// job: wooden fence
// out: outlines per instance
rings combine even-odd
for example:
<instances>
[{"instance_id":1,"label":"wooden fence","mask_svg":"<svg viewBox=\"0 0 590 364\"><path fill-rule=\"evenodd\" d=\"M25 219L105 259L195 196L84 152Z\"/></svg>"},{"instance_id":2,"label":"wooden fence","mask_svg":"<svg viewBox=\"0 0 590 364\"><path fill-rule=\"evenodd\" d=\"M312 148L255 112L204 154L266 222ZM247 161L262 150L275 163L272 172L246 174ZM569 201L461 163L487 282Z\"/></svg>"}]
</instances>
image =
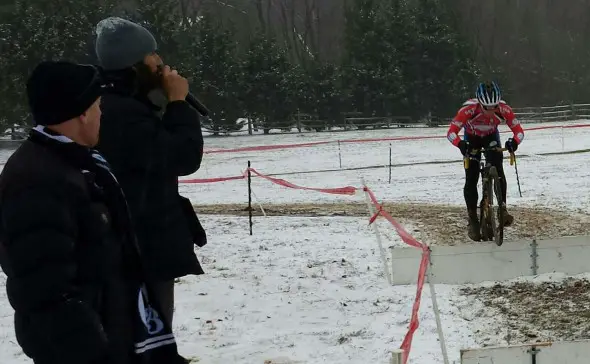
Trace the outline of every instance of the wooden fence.
<instances>
[{"instance_id":1,"label":"wooden fence","mask_svg":"<svg viewBox=\"0 0 590 364\"><path fill-rule=\"evenodd\" d=\"M347 115L342 123L336 123L332 121L315 119L309 115L299 114L290 122L285 122L282 127L275 127L264 130L263 126L258 127L249 119L242 130L229 132L216 132L212 130L203 129L206 133L226 135L256 135L264 133L271 134L286 134L312 132L329 132L375 129L406 128L423 128L447 126L451 122L451 117L442 117L432 116L419 120L413 120L408 116L368 117L363 117L353 114ZM567 105L513 108L518 119L524 124L563 121L583 119L590 119L590 104L573 104Z\"/></svg>"}]
</instances>

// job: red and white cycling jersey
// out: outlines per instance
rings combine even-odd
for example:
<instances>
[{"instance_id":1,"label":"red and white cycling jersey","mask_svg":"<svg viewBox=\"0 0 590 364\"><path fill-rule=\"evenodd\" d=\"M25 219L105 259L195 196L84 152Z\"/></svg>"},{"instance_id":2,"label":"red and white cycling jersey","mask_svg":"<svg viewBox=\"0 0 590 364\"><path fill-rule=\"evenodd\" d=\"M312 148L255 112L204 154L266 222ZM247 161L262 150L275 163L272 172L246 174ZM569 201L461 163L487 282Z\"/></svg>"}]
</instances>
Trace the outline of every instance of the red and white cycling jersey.
<instances>
[{"instance_id":1,"label":"red and white cycling jersey","mask_svg":"<svg viewBox=\"0 0 590 364\"><path fill-rule=\"evenodd\" d=\"M476 99L470 99L464 103L451 123L447 133L447 138L453 145L458 146L460 139L458 134L463 127L467 135L472 135L482 137L490 135L496 132L499 125L504 122L510 128L514 135L513 138L519 145L524 138L524 131L520 123L516 118L511 107L501 100L497 109L493 114L489 115L484 114L482 107Z\"/></svg>"}]
</instances>

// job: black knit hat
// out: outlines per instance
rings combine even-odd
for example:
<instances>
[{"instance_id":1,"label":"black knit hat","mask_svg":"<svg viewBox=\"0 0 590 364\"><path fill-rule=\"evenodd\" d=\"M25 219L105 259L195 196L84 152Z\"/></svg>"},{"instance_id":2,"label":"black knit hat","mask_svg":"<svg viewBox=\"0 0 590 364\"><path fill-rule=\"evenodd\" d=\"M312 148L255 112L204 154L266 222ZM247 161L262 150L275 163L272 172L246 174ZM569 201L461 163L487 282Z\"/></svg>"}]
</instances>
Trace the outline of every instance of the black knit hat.
<instances>
[{"instance_id":1,"label":"black knit hat","mask_svg":"<svg viewBox=\"0 0 590 364\"><path fill-rule=\"evenodd\" d=\"M36 125L56 125L81 115L106 91L106 86L97 67L90 65L81 65L63 61L44 61L37 65L31 74L27 82L27 92L30 109Z\"/></svg>"},{"instance_id":2,"label":"black knit hat","mask_svg":"<svg viewBox=\"0 0 590 364\"><path fill-rule=\"evenodd\" d=\"M108 71L120 70L128 68L143 60L145 56L149 55L157 50L157 43L153 35L145 28L140 25L118 17L110 17L100 21L96 26L97 40L96 38L95 50L101 66Z\"/></svg>"}]
</instances>

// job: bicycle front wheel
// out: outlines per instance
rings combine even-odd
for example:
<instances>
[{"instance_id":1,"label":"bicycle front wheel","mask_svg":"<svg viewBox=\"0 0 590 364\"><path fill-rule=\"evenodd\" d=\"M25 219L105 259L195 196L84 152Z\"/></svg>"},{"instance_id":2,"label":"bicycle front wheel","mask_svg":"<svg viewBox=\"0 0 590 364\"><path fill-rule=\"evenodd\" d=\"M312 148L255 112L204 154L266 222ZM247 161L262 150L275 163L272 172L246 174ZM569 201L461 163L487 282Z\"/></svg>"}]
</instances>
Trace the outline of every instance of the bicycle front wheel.
<instances>
[{"instance_id":1,"label":"bicycle front wheel","mask_svg":"<svg viewBox=\"0 0 590 364\"><path fill-rule=\"evenodd\" d=\"M488 193L490 204L492 227L495 243L499 246L503 245L504 231L504 217L503 200L502 185L496 169L495 167L491 167L489 173L490 182L488 185ZM498 201L496 206L493 205L494 200Z\"/></svg>"}]
</instances>

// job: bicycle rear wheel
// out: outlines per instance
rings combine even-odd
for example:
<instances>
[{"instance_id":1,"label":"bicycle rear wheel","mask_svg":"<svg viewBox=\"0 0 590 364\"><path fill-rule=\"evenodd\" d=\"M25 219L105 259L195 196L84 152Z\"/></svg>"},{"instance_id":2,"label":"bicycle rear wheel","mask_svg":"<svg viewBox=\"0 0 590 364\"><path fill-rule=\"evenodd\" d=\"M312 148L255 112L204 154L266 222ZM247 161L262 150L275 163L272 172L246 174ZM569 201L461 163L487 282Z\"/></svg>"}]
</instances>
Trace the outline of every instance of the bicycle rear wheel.
<instances>
[{"instance_id":1,"label":"bicycle rear wheel","mask_svg":"<svg viewBox=\"0 0 590 364\"><path fill-rule=\"evenodd\" d=\"M495 167L491 167L489 173L490 182L488 185L488 193L490 205L490 209L493 233L495 243L499 246L503 245L504 229L504 214L502 192L502 185L496 169ZM497 204L494 209L493 201L494 203L494 195L496 198Z\"/></svg>"}]
</instances>

